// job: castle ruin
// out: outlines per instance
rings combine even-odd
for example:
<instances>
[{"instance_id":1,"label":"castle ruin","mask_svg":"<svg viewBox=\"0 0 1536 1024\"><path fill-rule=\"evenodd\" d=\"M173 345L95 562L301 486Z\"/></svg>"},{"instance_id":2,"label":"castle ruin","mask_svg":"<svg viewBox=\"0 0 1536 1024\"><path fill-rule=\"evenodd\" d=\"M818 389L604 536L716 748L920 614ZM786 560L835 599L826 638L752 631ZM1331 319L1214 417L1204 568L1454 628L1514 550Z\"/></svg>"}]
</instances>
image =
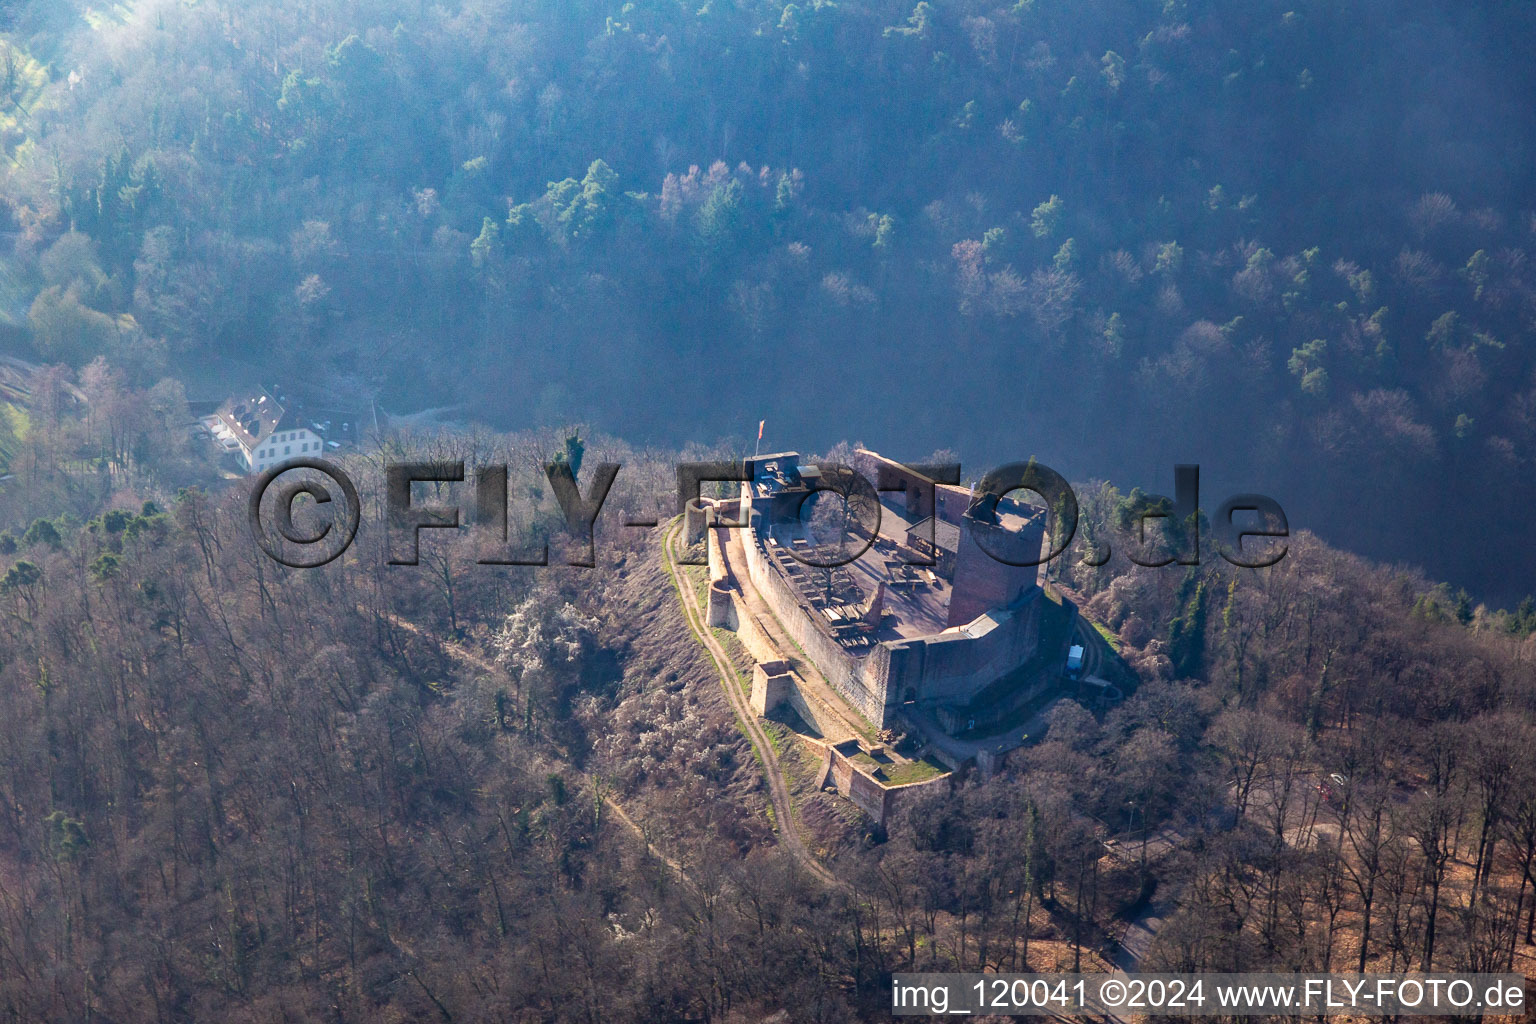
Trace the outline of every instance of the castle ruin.
<instances>
[{"instance_id":1,"label":"castle ruin","mask_svg":"<svg viewBox=\"0 0 1536 1024\"><path fill-rule=\"evenodd\" d=\"M835 547L806 511L814 493L827 490L822 467L805 463L795 451L756 456L748 461L748 476L738 498L702 503L691 511L690 540L711 534L711 619L737 627L747 615L733 607L743 574L774 620L741 632L780 630L818 669L826 687L811 686L777 660L785 645L743 637L749 648L764 647L752 691L753 709L764 715L786 702L819 732L840 734L836 704L844 702L876 730L938 728L949 734L980 733L1056 685L1066 654L1064 628L1042 628L1042 623L1070 621L1076 610L1041 589L1038 567L1007 563L1038 559L1044 543L1045 510L1012 497L974 496L968 489L939 482L862 448L850 468L882 491L872 515L844 517ZM708 517L718 524L736 522L739 529L704 530Z\"/></svg>"}]
</instances>

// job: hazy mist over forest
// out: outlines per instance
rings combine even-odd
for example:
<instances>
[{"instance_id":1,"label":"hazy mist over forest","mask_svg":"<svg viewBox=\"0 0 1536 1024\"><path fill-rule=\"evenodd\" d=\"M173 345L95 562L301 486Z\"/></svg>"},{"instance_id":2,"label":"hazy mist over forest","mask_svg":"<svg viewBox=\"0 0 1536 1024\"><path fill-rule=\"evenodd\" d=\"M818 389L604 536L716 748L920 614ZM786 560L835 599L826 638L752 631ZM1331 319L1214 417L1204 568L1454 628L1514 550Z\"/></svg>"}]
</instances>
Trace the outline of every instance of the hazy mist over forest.
<instances>
[{"instance_id":1,"label":"hazy mist over forest","mask_svg":"<svg viewBox=\"0 0 1536 1024\"><path fill-rule=\"evenodd\" d=\"M1518 600L1536 564L1536 548L1523 542L1536 416L1531 337L1536 298L1531 44L1536 15L1528 5L1140 2L901 3L203 2L8 4L6 152L11 246L3 285L12 348L80 366L101 351L142 375L177 374L195 399L235 361L376 397L396 414L432 407L502 428L578 421L643 444L746 437L766 417L772 442L808 450L855 438L910 457L953 448L975 466L1033 454L1069 475L1167 491L1174 461L1200 462L1212 504L1235 489L1273 493L1301 526L1376 558L1409 560L1497 602ZM97 314L134 317L133 341L76 322Z\"/></svg>"},{"instance_id":2,"label":"hazy mist over forest","mask_svg":"<svg viewBox=\"0 0 1536 1024\"><path fill-rule=\"evenodd\" d=\"M889 1020L898 975L916 972L1504 972L1536 977L1536 759L1536 2L1249 0L0 0L0 1019L77 1022L490 1021L532 1024L851 1024ZM1200 561L1185 557L1192 517L1161 502L1185 463L1199 463L1203 511L1240 492L1277 499L1291 530L1253 565L1203 533ZM962 459L965 479L1034 456L1073 482L1035 511L907 469ZM753 471L674 517L685 463L748 457ZM906 498L826 494L852 473L906 482ZM1020 541L1060 550L1042 569L996 556Z\"/></svg>"}]
</instances>

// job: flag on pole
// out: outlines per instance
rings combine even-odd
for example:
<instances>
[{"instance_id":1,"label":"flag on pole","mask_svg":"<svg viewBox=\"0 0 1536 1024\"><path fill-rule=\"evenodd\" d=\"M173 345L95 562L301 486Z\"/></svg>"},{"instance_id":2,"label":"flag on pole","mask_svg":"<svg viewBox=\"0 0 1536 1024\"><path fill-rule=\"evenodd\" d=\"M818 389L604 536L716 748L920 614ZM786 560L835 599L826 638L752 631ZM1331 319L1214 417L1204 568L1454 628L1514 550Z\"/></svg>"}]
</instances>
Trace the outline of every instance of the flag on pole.
<instances>
[{"instance_id":1,"label":"flag on pole","mask_svg":"<svg viewBox=\"0 0 1536 1024\"><path fill-rule=\"evenodd\" d=\"M763 439L765 424L766 420L760 420L759 431L757 437L759 441Z\"/></svg>"}]
</instances>

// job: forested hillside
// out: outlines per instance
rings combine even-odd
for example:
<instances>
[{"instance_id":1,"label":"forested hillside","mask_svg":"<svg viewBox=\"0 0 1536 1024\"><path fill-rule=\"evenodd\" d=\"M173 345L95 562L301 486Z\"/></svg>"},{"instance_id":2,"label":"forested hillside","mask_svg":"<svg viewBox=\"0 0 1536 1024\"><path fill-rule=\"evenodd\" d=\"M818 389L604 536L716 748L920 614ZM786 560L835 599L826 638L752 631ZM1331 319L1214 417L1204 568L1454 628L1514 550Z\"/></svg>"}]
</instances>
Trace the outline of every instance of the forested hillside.
<instances>
[{"instance_id":1,"label":"forested hillside","mask_svg":"<svg viewBox=\"0 0 1536 1024\"><path fill-rule=\"evenodd\" d=\"M1324 0L610 0L0 0L0 1017L14 1020L826 1024L886 1020L891 972L907 970L1399 970L1536 971L1536 545L1529 544L1536 440L1536 5ZM675 505L677 463L781 449L847 455L852 437L901 458L962 459L964 481L1032 455L1081 483L1082 524L1048 582L1097 628L1119 697L1058 703L997 771L963 770L879 823L820 786L819 761L783 722L737 718L750 657L684 611L698 578L673 573L658 530L619 527L625 514ZM266 557L251 534L235 436L220 453L196 416L256 387L308 389L373 421L362 443L327 448L364 491L358 543L324 568L294 572ZM560 542L544 461L623 463L589 569L480 565L470 532L428 531L419 566L387 565L383 467L407 458L511 464L512 527ZM1134 566L1123 533L1186 462L1200 462L1206 516L1231 493L1265 492L1290 514L1289 553L1273 565Z\"/></svg>"},{"instance_id":2,"label":"forested hillside","mask_svg":"<svg viewBox=\"0 0 1536 1024\"><path fill-rule=\"evenodd\" d=\"M1080 567L1063 576L1090 616L1109 627L1140 685L1107 714L1061 704L1041 742L1014 756L1005 771L911 805L884 830L845 805L839 817L811 823L808 794L791 823L770 820L761 769L667 582L656 533L603 524L594 570L477 567L468 537L427 542L420 567L387 567L376 514L346 557L318 571L277 568L249 542L236 491L217 499L192 489L164 505L114 511L77 529L36 526L4 560L0 624L0 1013L25 1020L398 1020L827 1022L887 1019L891 970L1062 970L1112 961L1127 920L1162 900L1166 921L1144 963L1174 969L1532 969L1536 832L1531 645L1491 620L1462 625L1445 595L1419 578L1370 566L1301 536L1273 569ZM625 461L629 504L670 491L670 460L597 440L590 456ZM839 882L805 874L773 838L781 827L806 828ZM550 437L477 438L483 450L524 467L552 444ZM1085 488L1090 527L1106 537L1121 496ZM378 472L354 461L370 509L378 506ZM1314 781L1331 772L1348 778L1325 796Z\"/></svg>"},{"instance_id":3,"label":"forested hillside","mask_svg":"<svg viewBox=\"0 0 1536 1024\"><path fill-rule=\"evenodd\" d=\"M542 2L142 2L97 8L62 2L6 5L0 127L9 254L0 283L12 351L80 367L102 354L146 388L168 372L195 383L238 365L276 379L303 376L404 411L439 405L506 428L577 419L641 441L744 435L760 417L803 448L859 433L889 449L948 447L991 461L1037 454L1066 471L1157 487L1173 461L1199 461L1237 488L1277 492L1301 523L1377 557L1409 560L1497 602L1517 602L1536 563L1522 532L1536 419L1533 161L1531 5L1134 0L982 2Z\"/></svg>"}]
</instances>

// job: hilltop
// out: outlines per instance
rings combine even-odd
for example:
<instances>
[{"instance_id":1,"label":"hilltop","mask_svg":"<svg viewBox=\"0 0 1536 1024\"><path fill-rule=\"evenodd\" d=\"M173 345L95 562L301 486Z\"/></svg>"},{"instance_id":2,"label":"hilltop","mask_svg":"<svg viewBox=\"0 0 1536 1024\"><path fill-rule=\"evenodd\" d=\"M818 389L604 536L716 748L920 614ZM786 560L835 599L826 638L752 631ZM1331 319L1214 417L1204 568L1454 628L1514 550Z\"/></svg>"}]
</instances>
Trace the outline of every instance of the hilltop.
<instances>
[{"instance_id":1,"label":"hilltop","mask_svg":"<svg viewBox=\"0 0 1536 1024\"><path fill-rule=\"evenodd\" d=\"M1064 579L1140 680L1123 704L1098 715L1070 702L989 780L970 775L878 826L845 801L820 793L785 732L767 737L785 768L796 831L832 883L785 856L762 767L731 708L724 676L689 629L661 557L661 532L602 527L595 570L507 570L475 565L472 544L425 543L422 566L384 569L379 536L366 531L345 558L314 572L283 571L253 551L236 489L213 498L192 490L167 503L38 534L0 561L0 690L10 711L0 731L0 873L12 898L0 902L0 1004L23 1016L248 1017L326 1007L348 1021L388 1013L649 1021L708 1013L818 1020L883 1019L885 973L894 969L1054 968L1116 959L1120 932L1155 897L1163 927L1134 954L1150 965L1308 964L1357 957L1365 911L1332 836L1362 843L1373 807L1385 823L1366 963L1462 967L1488 943L1513 943L1515 969L1529 969L1525 827L1535 787L1523 782L1536 699L1529 636L1485 611L1462 621L1445 591L1408 572L1371 565L1299 534L1282 563L1268 570L1076 568ZM616 458L634 469L625 507L671 492L670 458L594 439L587 458ZM1270 892L1306 912L1293 921L1235 901L1239 892ZM1109 529L1114 493L1083 488L1091 523ZM498 440L515 465L550 444L548 437ZM1318 786L1331 773L1347 778L1348 807ZM1423 858L1433 841L1450 852L1438 869ZM356 462L367 502L381 486ZM54 982L91 977L89 991Z\"/></svg>"}]
</instances>

